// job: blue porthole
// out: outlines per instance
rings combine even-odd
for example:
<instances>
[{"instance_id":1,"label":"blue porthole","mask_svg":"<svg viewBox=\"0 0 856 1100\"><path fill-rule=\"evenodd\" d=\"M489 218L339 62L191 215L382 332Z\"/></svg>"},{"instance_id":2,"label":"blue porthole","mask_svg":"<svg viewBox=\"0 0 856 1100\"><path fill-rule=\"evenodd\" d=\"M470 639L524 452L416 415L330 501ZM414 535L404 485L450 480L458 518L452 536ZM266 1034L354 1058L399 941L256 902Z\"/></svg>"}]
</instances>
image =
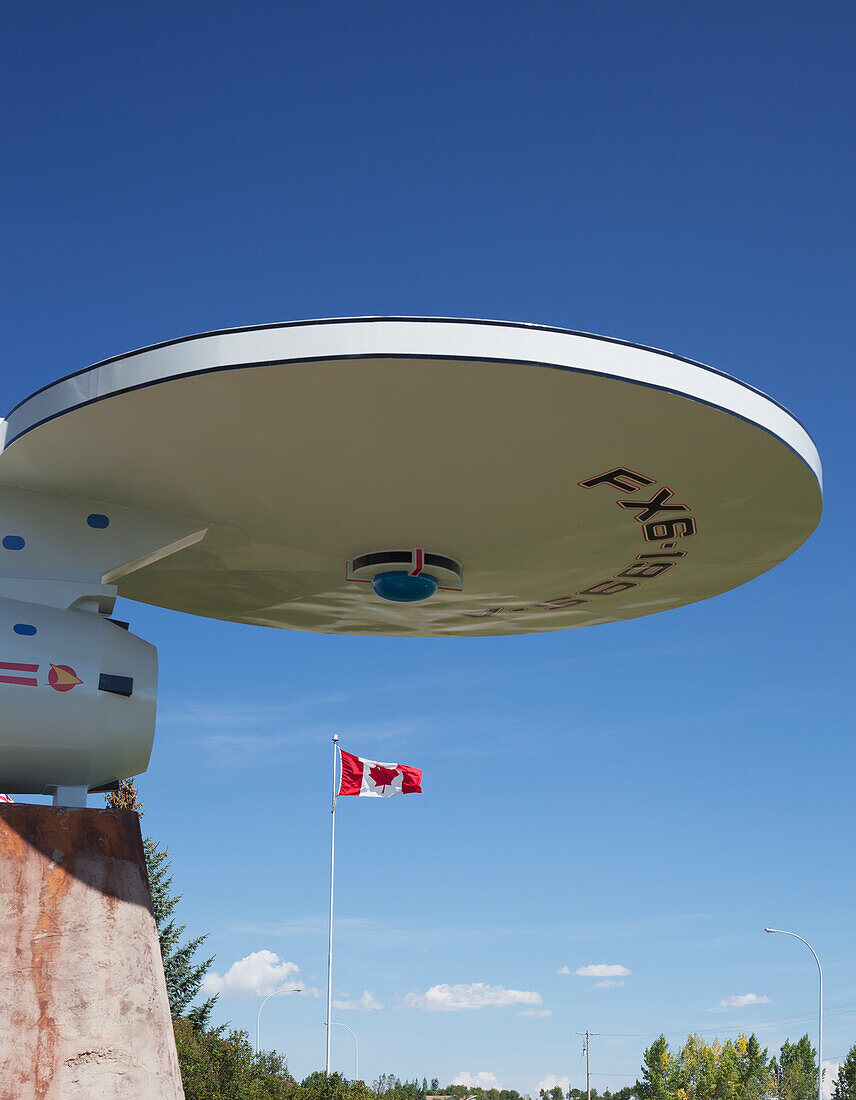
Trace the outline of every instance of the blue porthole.
<instances>
[{"instance_id":1,"label":"blue porthole","mask_svg":"<svg viewBox=\"0 0 856 1100\"><path fill-rule=\"evenodd\" d=\"M13 626L14 632L19 635L26 636L32 636L37 633L37 629L34 625L22 623L18 623Z\"/></svg>"},{"instance_id":2,"label":"blue porthole","mask_svg":"<svg viewBox=\"0 0 856 1100\"><path fill-rule=\"evenodd\" d=\"M90 528L99 529L104 529L108 527L110 522L109 518L106 515L98 513L94 513L87 516L87 523Z\"/></svg>"},{"instance_id":3,"label":"blue porthole","mask_svg":"<svg viewBox=\"0 0 856 1100\"><path fill-rule=\"evenodd\" d=\"M381 598L390 602L405 603L422 602L435 594L439 585L433 576L423 573L414 576L404 571L387 571L376 575L372 581L373 592Z\"/></svg>"},{"instance_id":4,"label":"blue porthole","mask_svg":"<svg viewBox=\"0 0 856 1100\"><path fill-rule=\"evenodd\" d=\"M16 535L8 535L2 538L2 545L4 549L11 550L20 550L24 548L25 544L25 540L23 537Z\"/></svg>"}]
</instances>

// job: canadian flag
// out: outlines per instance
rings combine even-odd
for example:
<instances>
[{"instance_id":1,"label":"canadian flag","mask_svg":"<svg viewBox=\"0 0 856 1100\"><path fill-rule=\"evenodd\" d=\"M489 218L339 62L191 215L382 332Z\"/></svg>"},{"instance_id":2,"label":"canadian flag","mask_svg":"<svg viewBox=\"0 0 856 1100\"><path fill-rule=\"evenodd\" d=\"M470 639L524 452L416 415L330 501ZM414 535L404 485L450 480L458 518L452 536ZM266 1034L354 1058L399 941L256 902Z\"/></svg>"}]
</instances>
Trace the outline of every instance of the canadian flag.
<instances>
[{"instance_id":1,"label":"canadian flag","mask_svg":"<svg viewBox=\"0 0 856 1100\"><path fill-rule=\"evenodd\" d=\"M421 781L422 777L422 769L393 763L384 763L361 758L340 749L341 767L341 779L338 795L384 797L409 793L422 793Z\"/></svg>"}]
</instances>

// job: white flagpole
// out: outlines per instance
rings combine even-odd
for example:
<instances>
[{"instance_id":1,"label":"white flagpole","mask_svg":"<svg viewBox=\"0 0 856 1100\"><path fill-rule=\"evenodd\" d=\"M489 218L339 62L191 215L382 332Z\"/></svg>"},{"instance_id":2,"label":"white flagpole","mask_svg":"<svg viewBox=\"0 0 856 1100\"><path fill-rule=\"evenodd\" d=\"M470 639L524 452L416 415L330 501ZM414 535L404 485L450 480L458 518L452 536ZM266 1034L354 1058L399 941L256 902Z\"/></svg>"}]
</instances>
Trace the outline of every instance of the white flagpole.
<instances>
[{"instance_id":1,"label":"white flagpole","mask_svg":"<svg viewBox=\"0 0 856 1100\"><path fill-rule=\"evenodd\" d=\"M338 734L332 737L333 745L333 775L332 788L330 884L329 927L328 949L326 1044L326 1076L330 1075L331 1048L332 1014L332 962L333 940L333 897L334 875L335 831L335 814L337 798L337 778Z\"/></svg>"}]
</instances>

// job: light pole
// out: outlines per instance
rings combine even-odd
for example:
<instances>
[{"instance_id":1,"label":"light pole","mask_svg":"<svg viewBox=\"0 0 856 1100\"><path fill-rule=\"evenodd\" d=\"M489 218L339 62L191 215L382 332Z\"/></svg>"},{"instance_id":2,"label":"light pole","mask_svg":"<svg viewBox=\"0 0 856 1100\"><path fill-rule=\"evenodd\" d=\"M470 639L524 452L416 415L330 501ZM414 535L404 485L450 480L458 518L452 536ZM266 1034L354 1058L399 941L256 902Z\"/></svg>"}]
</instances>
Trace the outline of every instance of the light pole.
<instances>
[{"instance_id":1,"label":"light pole","mask_svg":"<svg viewBox=\"0 0 856 1100\"><path fill-rule=\"evenodd\" d=\"M343 1027L350 1032L354 1040L355 1046L355 1076L354 1080L359 1080L359 1050L357 1037L354 1031L347 1025L338 1021L332 1021L333 1025Z\"/></svg>"},{"instance_id":2,"label":"light pole","mask_svg":"<svg viewBox=\"0 0 856 1100\"><path fill-rule=\"evenodd\" d=\"M795 933L779 929L765 928L764 932L789 935L801 941L811 952L816 962L819 974L819 1001L818 1024L818 1100L823 1100L822 1091L822 1075L823 1071L822 1052L823 1018L823 977L821 965L817 954L807 941Z\"/></svg>"},{"instance_id":3,"label":"light pole","mask_svg":"<svg viewBox=\"0 0 856 1100\"><path fill-rule=\"evenodd\" d=\"M260 1023L260 1016L263 1008L267 1001L274 997L288 993L300 993L302 989L281 989L269 995L263 1000L259 1008L257 1016L256 1041L256 1055L260 1050L260 1039L259 1035Z\"/></svg>"}]
</instances>

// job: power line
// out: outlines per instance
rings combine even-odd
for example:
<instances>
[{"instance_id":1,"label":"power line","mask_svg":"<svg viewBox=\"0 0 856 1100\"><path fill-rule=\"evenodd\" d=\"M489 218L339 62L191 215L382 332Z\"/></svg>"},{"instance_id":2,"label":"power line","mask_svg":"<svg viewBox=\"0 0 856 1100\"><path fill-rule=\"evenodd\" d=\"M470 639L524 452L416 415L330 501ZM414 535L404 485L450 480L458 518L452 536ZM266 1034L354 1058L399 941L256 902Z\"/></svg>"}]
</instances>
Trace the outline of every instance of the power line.
<instances>
[{"instance_id":1,"label":"power line","mask_svg":"<svg viewBox=\"0 0 856 1100\"><path fill-rule=\"evenodd\" d=\"M648 1040L656 1039L660 1034L668 1036L695 1034L736 1034L755 1033L762 1030L768 1030L784 1024L814 1020L814 1014L796 1014L769 1021L763 1021L750 1028L746 1026L699 1028L685 1025L655 1033L597 1033L602 1037ZM474 1055L475 1058L494 1058L539 1048L557 1045L566 1041L564 1035L553 1039L531 1044L526 1044L511 1048L506 1047ZM856 1000L836 1003L824 1012L825 1017L845 1014L856 1007ZM595 1072L592 1076L625 1077L635 1079L634 1075L613 1073L615 1074Z\"/></svg>"},{"instance_id":2,"label":"power line","mask_svg":"<svg viewBox=\"0 0 856 1100\"><path fill-rule=\"evenodd\" d=\"M697 1028L687 1025L673 1028L656 1033L599 1033L604 1037L618 1037L640 1039L656 1038L661 1034L667 1035L684 1034L702 1034L743 1033L776 1027L784 1024L814 1020L814 1013L807 1014L796 1014L772 1020L761 1021L751 1028L744 1025L729 1027L716 1026L707 1028ZM825 1017L845 1014L856 1007L856 1001L849 1001L839 1003L823 1013Z\"/></svg>"}]
</instances>

